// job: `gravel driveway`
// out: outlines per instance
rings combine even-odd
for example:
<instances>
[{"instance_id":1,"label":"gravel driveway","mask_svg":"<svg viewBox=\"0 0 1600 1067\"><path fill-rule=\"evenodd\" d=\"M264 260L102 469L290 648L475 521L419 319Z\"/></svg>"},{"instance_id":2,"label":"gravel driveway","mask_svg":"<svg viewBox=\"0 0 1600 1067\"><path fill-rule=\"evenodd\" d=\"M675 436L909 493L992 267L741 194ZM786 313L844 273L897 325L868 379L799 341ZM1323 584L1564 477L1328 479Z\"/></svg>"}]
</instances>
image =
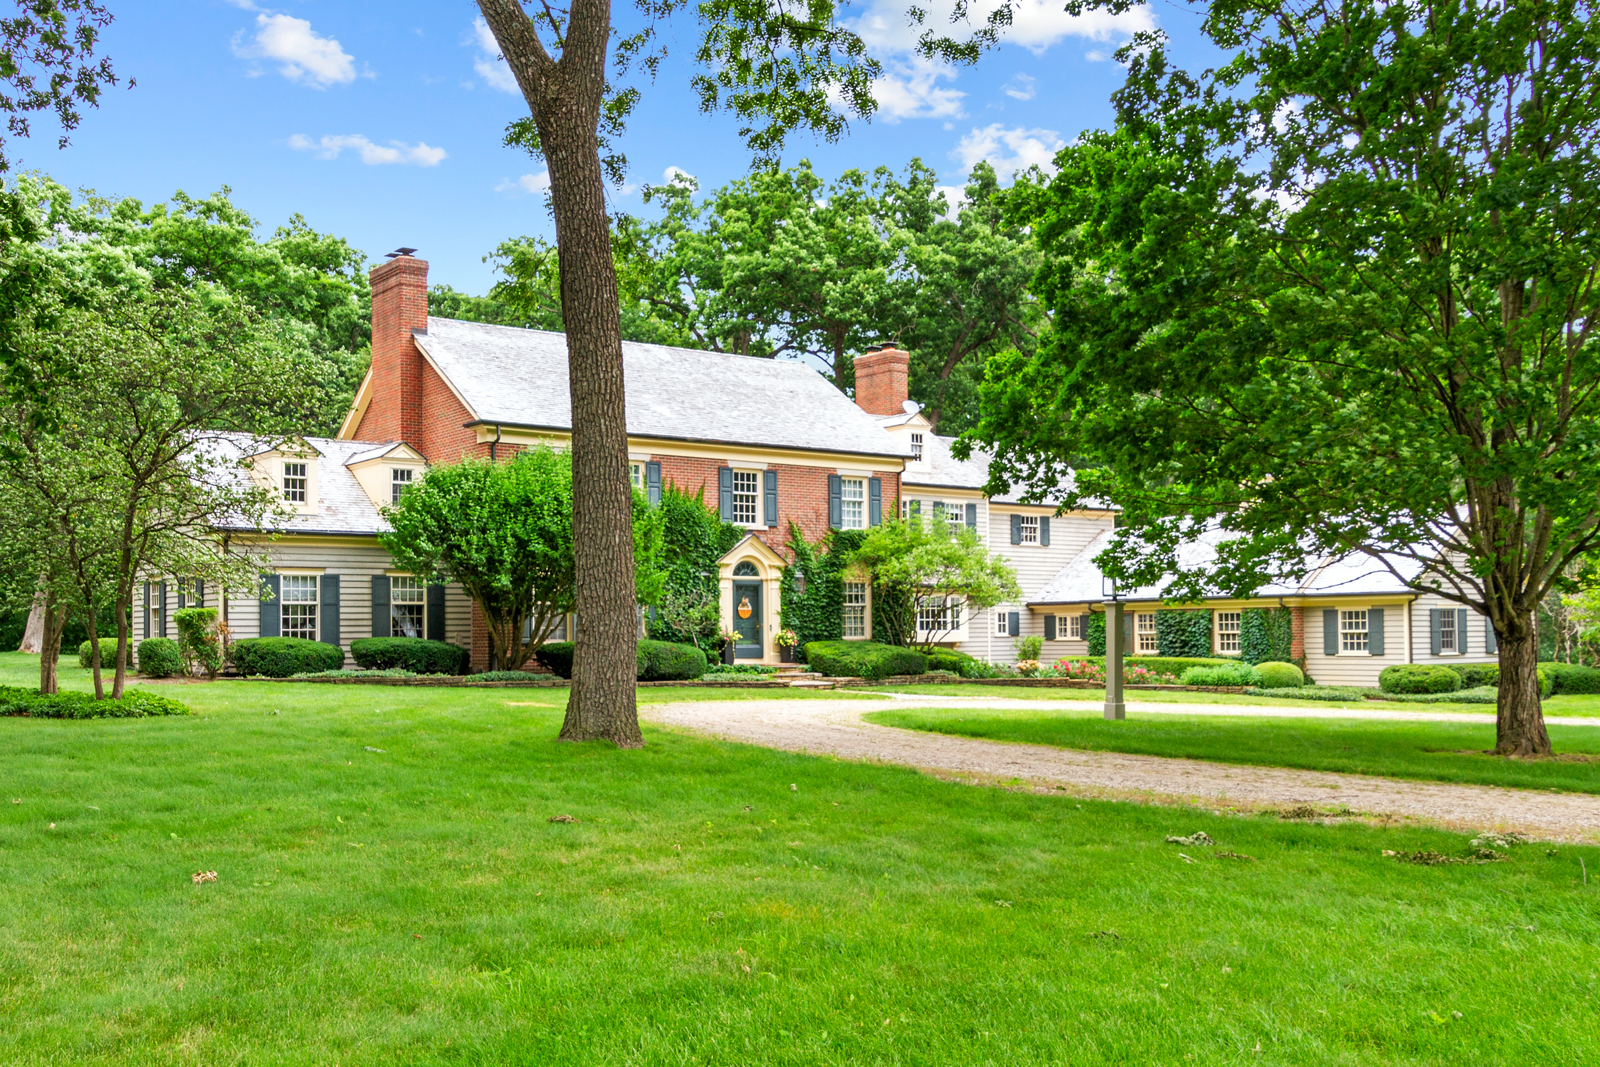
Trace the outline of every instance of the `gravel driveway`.
<instances>
[{"instance_id":1,"label":"gravel driveway","mask_svg":"<svg viewBox=\"0 0 1600 1067\"><path fill-rule=\"evenodd\" d=\"M1600 796L1406 780L998 742L885 727L861 721L865 713L902 707L1018 707L1046 710L1052 702L967 699L953 701L921 696L910 699L817 701L773 700L687 702L641 706L640 715L657 723L778 749L911 766L943 776L983 781L1022 779L1038 787L1103 798L1239 807L1344 806L1362 815L1406 819L1465 830L1516 830L1550 840L1600 842ZM1358 716L1471 722L1475 715L1378 712ZM1261 709L1248 712L1313 713L1322 709ZM1358 717L1335 712L1324 717Z\"/></svg>"}]
</instances>

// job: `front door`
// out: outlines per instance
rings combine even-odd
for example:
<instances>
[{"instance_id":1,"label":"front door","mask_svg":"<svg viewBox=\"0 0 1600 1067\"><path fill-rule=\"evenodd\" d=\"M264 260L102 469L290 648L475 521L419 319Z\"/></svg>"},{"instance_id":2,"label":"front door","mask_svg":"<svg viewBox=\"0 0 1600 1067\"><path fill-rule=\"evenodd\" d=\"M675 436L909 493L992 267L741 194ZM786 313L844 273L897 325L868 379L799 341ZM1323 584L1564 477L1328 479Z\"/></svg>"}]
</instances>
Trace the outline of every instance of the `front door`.
<instances>
[{"instance_id":1,"label":"front door","mask_svg":"<svg viewBox=\"0 0 1600 1067\"><path fill-rule=\"evenodd\" d=\"M735 647L735 658L756 659L763 658L761 582L741 582L735 581L732 588L733 610L732 626L737 636Z\"/></svg>"}]
</instances>

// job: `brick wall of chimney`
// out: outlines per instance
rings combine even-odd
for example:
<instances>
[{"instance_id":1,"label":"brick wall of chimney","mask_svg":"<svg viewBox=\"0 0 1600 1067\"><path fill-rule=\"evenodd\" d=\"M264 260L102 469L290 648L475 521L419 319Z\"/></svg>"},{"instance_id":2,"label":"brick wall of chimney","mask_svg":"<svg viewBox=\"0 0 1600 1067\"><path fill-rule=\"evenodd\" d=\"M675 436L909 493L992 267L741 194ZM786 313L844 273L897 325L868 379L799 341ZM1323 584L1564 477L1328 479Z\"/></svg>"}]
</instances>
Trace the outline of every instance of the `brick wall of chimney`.
<instances>
[{"instance_id":1,"label":"brick wall of chimney","mask_svg":"<svg viewBox=\"0 0 1600 1067\"><path fill-rule=\"evenodd\" d=\"M411 331L428 327L427 261L401 255L373 268L369 274L372 297L372 373L370 402L356 434L358 439L375 441L402 440L422 451L427 432L424 405L424 360L413 341Z\"/></svg>"},{"instance_id":2,"label":"brick wall of chimney","mask_svg":"<svg viewBox=\"0 0 1600 1067\"><path fill-rule=\"evenodd\" d=\"M909 399L909 353L890 344L857 356L854 363L855 373L855 400L858 406L870 414L885 416L903 414L905 400Z\"/></svg>"}]
</instances>

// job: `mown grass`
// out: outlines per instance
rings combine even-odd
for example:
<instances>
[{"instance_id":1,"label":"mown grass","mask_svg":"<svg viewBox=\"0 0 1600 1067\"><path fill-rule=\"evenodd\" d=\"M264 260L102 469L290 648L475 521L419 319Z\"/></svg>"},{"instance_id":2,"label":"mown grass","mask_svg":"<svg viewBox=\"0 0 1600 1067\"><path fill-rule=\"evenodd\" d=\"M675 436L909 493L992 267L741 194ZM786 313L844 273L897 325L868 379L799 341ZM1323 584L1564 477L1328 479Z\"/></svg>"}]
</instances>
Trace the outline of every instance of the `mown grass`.
<instances>
[{"instance_id":1,"label":"mown grass","mask_svg":"<svg viewBox=\"0 0 1600 1067\"><path fill-rule=\"evenodd\" d=\"M1466 837L1441 832L1316 825L955 785L900 769L804 757L648 729L643 751L557 743L560 693L224 683L180 687L198 714L186 719L71 722L0 719L0 1055L6 1064L1306 1064L1557 1063L1594 1059L1600 998L1600 884L1583 886L1579 861L1600 872L1600 849L1526 845L1488 866L1419 867L1380 856L1382 848L1463 852ZM1213 849L1170 846L1162 838L1202 829L1218 841ZM199 870L217 871L215 884L190 884Z\"/></svg>"},{"instance_id":2,"label":"mown grass","mask_svg":"<svg viewBox=\"0 0 1600 1067\"><path fill-rule=\"evenodd\" d=\"M1453 782L1600 793L1600 730L1586 725L1548 727L1558 759L1510 760L1485 754L1495 743L1493 724L1179 715L1131 712L1124 722L1108 722L1091 710L893 709L866 714L865 719L882 725L986 739L1084 749Z\"/></svg>"},{"instance_id":3,"label":"mown grass","mask_svg":"<svg viewBox=\"0 0 1600 1067\"><path fill-rule=\"evenodd\" d=\"M1151 690L1127 690L1124 697L1128 702L1149 703L1215 704L1246 708L1254 706L1284 706L1314 708L1329 712L1342 709L1405 711L1413 713L1450 712L1494 715L1494 705L1361 700L1341 702L1294 699L1286 689L1283 696L1262 697L1239 694ZM1041 687L972 685L951 684L890 686L878 687L878 691L937 696L1104 703L1104 689L1066 689ZM1544 715L1554 717L1600 717L1600 695L1569 695L1546 698L1543 702Z\"/></svg>"}]
</instances>

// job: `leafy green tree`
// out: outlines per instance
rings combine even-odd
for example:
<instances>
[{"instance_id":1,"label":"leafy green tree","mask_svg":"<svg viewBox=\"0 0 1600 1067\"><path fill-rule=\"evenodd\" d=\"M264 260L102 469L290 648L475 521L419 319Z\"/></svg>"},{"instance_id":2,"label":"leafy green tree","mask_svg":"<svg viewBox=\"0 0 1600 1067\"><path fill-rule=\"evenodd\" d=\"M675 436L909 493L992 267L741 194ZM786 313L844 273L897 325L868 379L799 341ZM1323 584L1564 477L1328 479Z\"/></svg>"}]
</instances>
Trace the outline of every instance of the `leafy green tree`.
<instances>
[{"instance_id":1,"label":"leafy green tree","mask_svg":"<svg viewBox=\"0 0 1600 1067\"><path fill-rule=\"evenodd\" d=\"M881 586L886 612L874 611L874 623L887 623L888 632L877 636L886 643L930 648L961 628L963 615L1022 596L1014 570L1003 558L988 551L974 532L964 527L954 532L946 522L913 516L905 520L890 519L868 531L849 561L874 575L876 597ZM919 615L931 625L919 626Z\"/></svg>"},{"instance_id":2,"label":"leafy green tree","mask_svg":"<svg viewBox=\"0 0 1600 1067\"><path fill-rule=\"evenodd\" d=\"M1177 598L1211 589L1243 594L1273 576L1298 577L1317 556L1363 555L1418 591L1433 591L1489 616L1500 645L1497 753L1535 756L1551 750L1538 699L1534 611L1571 561L1594 549L1600 531L1600 345L1592 331L1600 305L1600 86L1595 6L1581 0L1483 2L1215 0L1202 29L1231 60L1198 78L1175 67L1159 34L1127 48L1128 81L1116 95L1116 130L1086 135L1058 156L1058 175L1022 183L1010 194L1012 220L1035 228L1046 258L1035 289L1054 314L1054 331L1033 358L1019 354L990 361L977 439L997 446L996 481L1011 477L1042 493L1084 456L1068 506L1096 496L1121 504L1125 519L1103 565L1120 580L1141 584L1173 571ZM1212 522L1233 535L1210 567L1180 566L1176 546Z\"/></svg>"},{"instance_id":3,"label":"leafy green tree","mask_svg":"<svg viewBox=\"0 0 1600 1067\"><path fill-rule=\"evenodd\" d=\"M702 491L691 494L671 484L664 486L658 507L662 525L664 588L648 628L652 639L689 643L701 647L714 644L721 627L719 560L745 536L745 529L722 521L717 511L706 505Z\"/></svg>"},{"instance_id":4,"label":"leafy green tree","mask_svg":"<svg viewBox=\"0 0 1600 1067\"><path fill-rule=\"evenodd\" d=\"M30 137L33 114L52 111L62 131L57 145L63 149L68 143L68 134L80 124L80 106L96 107L103 87L118 84L110 58L96 55L101 31L114 20L107 6L94 0L18 0L16 14L0 20L0 110L8 114L7 131L14 137ZM0 173L9 169L10 160L0 137Z\"/></svg>"}]
</instances>

